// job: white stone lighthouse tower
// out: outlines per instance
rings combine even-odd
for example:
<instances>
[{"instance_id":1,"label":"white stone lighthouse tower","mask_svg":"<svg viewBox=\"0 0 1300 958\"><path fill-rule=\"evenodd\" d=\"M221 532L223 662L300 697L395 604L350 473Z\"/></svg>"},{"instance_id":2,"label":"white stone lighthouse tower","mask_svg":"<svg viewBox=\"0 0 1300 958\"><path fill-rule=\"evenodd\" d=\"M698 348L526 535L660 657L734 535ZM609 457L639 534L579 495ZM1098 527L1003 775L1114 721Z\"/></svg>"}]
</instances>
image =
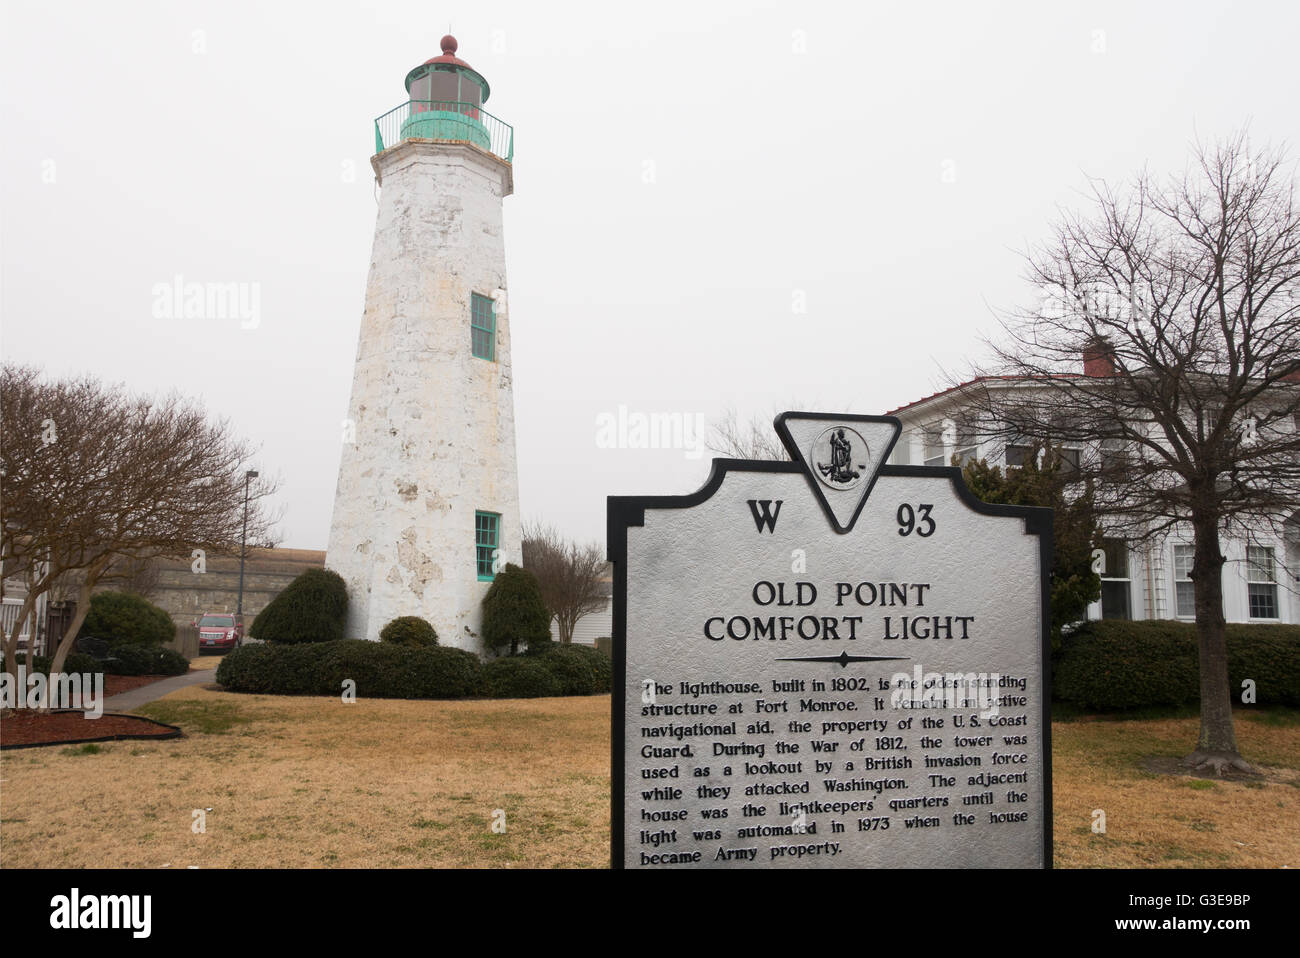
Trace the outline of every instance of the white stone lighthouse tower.
<instances>
[{"instance_id":1,"label":"white stone lighthouse tower","mask_svg":"<svg viewBox=\"0 0 1300 958\"><path fill-rule=\"evenodd\" d=\"M406 79L408 100L375 121L376 154L371 160L381 192L326 562L349 586L348 637L377 640L380 629L395 616L418 615L435 625L440 644L480 651L480 604L495 574L508 561L520 562L520 529L502 204L512 192L513 130L482 109L490 94L487 81L456 55L456 39L443 37L442 54L411 70Z\"/></svg>"}]
</instances>

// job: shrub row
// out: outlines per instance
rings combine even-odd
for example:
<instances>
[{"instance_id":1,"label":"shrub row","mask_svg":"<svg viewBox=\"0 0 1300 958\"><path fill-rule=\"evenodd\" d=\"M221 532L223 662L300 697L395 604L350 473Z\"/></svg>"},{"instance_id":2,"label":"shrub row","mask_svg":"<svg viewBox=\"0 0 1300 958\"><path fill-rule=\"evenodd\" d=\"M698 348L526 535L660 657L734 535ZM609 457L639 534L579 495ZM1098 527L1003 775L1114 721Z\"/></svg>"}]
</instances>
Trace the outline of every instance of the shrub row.
<instances>
[{"instance_id":1,"label":"shrub row","mask_svg":"<svg viewBox=\"0 0 1300 958\"><path fill-rule=\"evenodd\" d=\"M561 686L561 695L585 695L607 693L612 690L612 663L609 657L591 647L556 643L549 650L538 657L539 661L555 675Z\"/></svg>"},{"instance_id":2,"label":"shrub row","mask_svg":"<svg viewBox=\"0 0 1300 958\"><path fill-rule=\"evenodd\" d=\"M340 695L345 680L354 680L358 696L385 698L452 698L472 694L477 687L479 672L478 659L469 652L435 646L418 648L388 643L375 643L356 640L338 640L316 643L247 645L234 650L224 657L217 670L217 681L232 691L286 694Z\"/></svg>"},{"instance_id":3,"label":"shrub row","mask_svg":"<svg viewBox=\"0 0 1300 958\"><path fill-rule=\"evenodd\" d=\"M180 675L189 672L189 662L181 653L171 648L159 647L145 647L123 643L116 643L110 647L110 655L113 660L104 664L104 669L107 674L125 675Z\"/></svg>"},{"instance_id":4,"label":"shrub row","mask_svg":"<svg viewBox=\"0 0 1300 958\"><path fill-rule=\"evenodd\" d=\"M181 653L169 648L142 646L129 643L119 643L112 646L110 652L111 660L102 662L89 655L73 651L66 657L63 667L63 673L102 673L114 675L184 675L189 669L189 662ZM31 667L48 675L53 658L48 656L34 656ZM16 658L20 665L25 661L25 655L20 653Z\"/></svg>"},{"instance_id":5,"label":"shrub row","mask_svg":"<svg viewBox=\"0 0 1300 958\"><path fill-rule=\"evenodd\" d=\"M612 676L609 660L596 650L578 646L559 647L542 655L499 658L483 666L472 652L440 646L414 647L385 642L338 640L319 643L245 645L226 654L217 670L216 680L230 691L275 694L339 695L345 680L353 680L357 696L379 698L457 698L478 695L514 698L593 694L610 691Z\"/></svg>"},{"instance_id":6,"label":"shrub row","mask_svg":"<svg viewBox=\"0 0 1300 958\"><path fill-rule=\"evenodd\" d=\"M496 698L518 698L587 695L609 692L612 687L612 665L608 657L591 647L559 644L552 644L546 651L522 656L497 658L483 667L483 694Z\"/></svg>"},{"instance_id":7,"label":"shrub row","mask_svg":"<svg viewBox=\"0 0 1300 958\"><path fill-rule=\"evenodd\" d=\"M1053 698L1087 709L1107 711L1157 706L1182 706L1199 702L1199 659L1195 625L1169 620L1131 621L1105 620L1088 623L1065 638L1053 664ZM1226 634L1229 688L1238 700L1244 679L1256 682L1256 703L1300 706L1300 626L1241 624L1228 624Z\"/></svg>"}]
</instances>

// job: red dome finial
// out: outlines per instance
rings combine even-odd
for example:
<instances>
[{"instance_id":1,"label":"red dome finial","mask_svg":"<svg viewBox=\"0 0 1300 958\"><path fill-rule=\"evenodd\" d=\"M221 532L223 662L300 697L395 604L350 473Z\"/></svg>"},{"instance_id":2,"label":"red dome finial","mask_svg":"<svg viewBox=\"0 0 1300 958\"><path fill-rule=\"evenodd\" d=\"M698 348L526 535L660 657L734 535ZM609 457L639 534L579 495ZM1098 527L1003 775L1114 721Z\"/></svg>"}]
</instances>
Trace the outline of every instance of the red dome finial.
<instances>
[{"instance_id":1,"label":"red dome finial","mask_svg":"<svg viewBox=\"0 0 1300 958\"><path fill-rule=\"evenodd\" d=\"M457 41L454 36L447 34L441 40L441 50L444 55L454 55L458 48Z\"/></svg>"}]
</instances>

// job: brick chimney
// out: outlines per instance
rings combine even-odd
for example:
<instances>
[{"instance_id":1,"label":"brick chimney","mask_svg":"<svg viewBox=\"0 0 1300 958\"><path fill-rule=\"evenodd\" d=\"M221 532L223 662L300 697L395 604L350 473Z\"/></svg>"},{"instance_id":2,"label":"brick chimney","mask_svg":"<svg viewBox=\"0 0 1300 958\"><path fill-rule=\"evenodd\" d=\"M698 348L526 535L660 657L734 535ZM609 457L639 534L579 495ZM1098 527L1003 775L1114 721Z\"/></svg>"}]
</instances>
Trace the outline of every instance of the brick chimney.
<instances>
[{"instance_id":1,"label":"brick chimney","mask_svg":"<svg viewBox=\"0 0 1300 958\"><path fill-rule=\"evenodd\" d=\"M1084 348L1082 354L1084 375L1091 377L1109 377L1115 375L1115 358L1113 345L1104 337L1098 336L1091 340Z\"/></svg>"}]
</instances>

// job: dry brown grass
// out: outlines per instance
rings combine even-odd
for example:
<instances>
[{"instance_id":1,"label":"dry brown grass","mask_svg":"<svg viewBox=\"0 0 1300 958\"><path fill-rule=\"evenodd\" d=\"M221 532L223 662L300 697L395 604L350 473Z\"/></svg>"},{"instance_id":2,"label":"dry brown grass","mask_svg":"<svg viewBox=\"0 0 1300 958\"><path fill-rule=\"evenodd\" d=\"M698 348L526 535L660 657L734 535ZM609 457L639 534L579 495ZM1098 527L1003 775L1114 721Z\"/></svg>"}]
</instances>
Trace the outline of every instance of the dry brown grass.
<instances>
[{"instance_id":1,"label":"dry brown grass","mask_svg":"<svg viewBox=\"0 0 1300 958\"><path fill-rule=\"evenodd\" d=\"M1141 721L1078 721L1053 723L1054 853L1057 867L1158 868L1201 867L1250 868L1300 867L1300 729L1294 712L1249 713L1237 712L1237 740L1244 755L1266 772L1264 781L1236 782L1145 772L1144 760L1152 756L1178 758L1193 750L1199 722L1196 718ZM1093 809L1105 810L1106 833L1092 833Z\"/></svg>"},{"instance_id":2,"label":"dry brown grass","mask_svg":"<svg viewBox=\"0 0 1300 958\"><path fill-rule=\"evenodd\" d=\"M0 823L4 866L245 867L590 867L607 865L609 843L609 697L458 702L363 700L349 706L333 699L234 695L195 687L181 690L140 711L185 727L187 738L161 743L130 741L100 744L98 754L58 748L6 752L0 760ZM192 833L193 810L207 808L205 834ZM495 808L505 811L505 834L490 831Z\"/></svg>"},{"instance_id":3,"label":"dry brown grass","mask_svg":"<svg viewBox=\"0 0 1300 958\"><path fill-rule=\"evenodd\" d=\"M328 699L237 695L194 687L173 693L141 711L186 728L187 738L172 741L102 743L97 754L73 747L9 752L0 757L0 864L6 866L281 867L604 867L609 859L609 697L499 701L426 702L370 700L351 705ZM1056 722L1054 727L1055 861L1058 867L1300 867L1300 716L1284 713L1239 714L1238 736L1246 756L1269 768L1269 782L1221 782L1145 772L1142 762L1152 756L1181 757L1196 739L1196 719ZM208 809L205 834L190 832L194 809ZM1106 810L1107 834L1092 834L1092 810ZM493 810L506 813L506 833L491 832Z\"/></svg>"}]
</instances>

